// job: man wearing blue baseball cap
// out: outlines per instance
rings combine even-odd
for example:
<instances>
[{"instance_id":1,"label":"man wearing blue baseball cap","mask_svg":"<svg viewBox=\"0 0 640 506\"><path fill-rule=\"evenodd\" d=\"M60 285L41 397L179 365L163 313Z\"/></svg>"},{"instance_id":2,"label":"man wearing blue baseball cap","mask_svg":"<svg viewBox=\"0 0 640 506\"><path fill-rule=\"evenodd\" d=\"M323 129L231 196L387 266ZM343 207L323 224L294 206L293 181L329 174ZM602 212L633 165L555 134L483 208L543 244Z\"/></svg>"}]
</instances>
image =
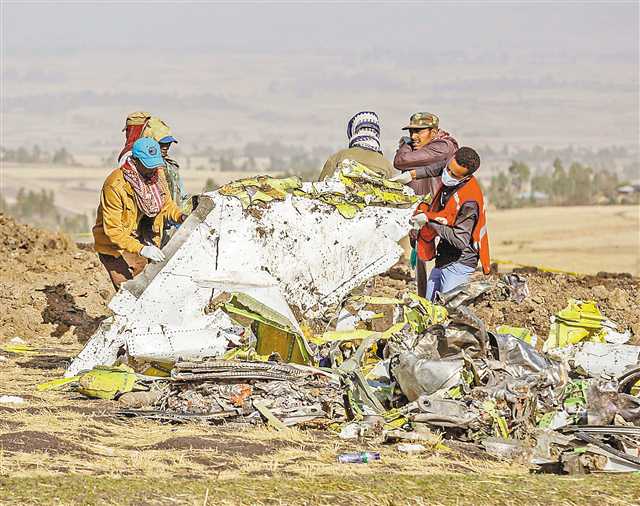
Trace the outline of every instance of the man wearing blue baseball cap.
<instances>
[{"instance_id":1,"label":"man wearing blue baseball cap","mask_svg":"<svg viewBox=\"0 0 640 506\"><path fill-rule=\"evenodd\" d=\"M130 156L106 178L102 190L95 225L93 229L95 248L116 289L125 281L131 279L144 269L148 261L157 262L164 261L165 257L160 247L165 221L170 220L181 224L187 217L173 201L163 169L165 165L160 145L154 138L142 137L134 142Z\"/></svg>"},{"instance_id":2,"label":"man wearing blue baseball cap","mask_svg":"<svg viewBox=\"0 0 640 506\"><path fill-rule=\"evenodd\" d=\"M165 163L164 171L172 197L177 206L187 213L191 210L191 206L190 197L186 191L181 177L179 164L173 159L169 157L169 151L173 143L178 143L177 139L173 136L171 130L167 124L159 118L152 116L148 121L145 128L142 133L142 137L149 137L155 139L160 145L161 149L161 153Z\"/></svg>"}]
</instances>

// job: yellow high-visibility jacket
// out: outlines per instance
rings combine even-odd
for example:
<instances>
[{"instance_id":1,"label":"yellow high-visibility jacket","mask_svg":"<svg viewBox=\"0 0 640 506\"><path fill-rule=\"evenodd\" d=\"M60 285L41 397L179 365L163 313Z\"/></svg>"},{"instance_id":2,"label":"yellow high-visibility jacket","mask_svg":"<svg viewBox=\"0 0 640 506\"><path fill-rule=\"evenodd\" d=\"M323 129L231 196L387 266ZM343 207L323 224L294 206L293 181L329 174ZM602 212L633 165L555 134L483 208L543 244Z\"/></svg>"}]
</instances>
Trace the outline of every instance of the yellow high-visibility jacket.
<instances>
[{"instance_id":1,"label":"yellow high-visibility jacket","mask_svg":"<svg viewBox=\"0 0 640 506\"><path fill-rule=\"evenodd\" d=\"M96 222L93 231L96 252L118 257L123 250L132 253L139 253L143 245L134 235L142 214L137 205L133 189L129 183L125 180L121 169L115 169L106 179L101 192L100 203L97 211ZM154 217L152 227L154 244L160 246L165 220L170 219L178 223L182 220L183 213L176 205L169 194L165 194L165 203L159 214ZM159 177L165 178L164 171L160 170ZM163 187L167 188L166 181Z\"/></svg>"}]
</instances>

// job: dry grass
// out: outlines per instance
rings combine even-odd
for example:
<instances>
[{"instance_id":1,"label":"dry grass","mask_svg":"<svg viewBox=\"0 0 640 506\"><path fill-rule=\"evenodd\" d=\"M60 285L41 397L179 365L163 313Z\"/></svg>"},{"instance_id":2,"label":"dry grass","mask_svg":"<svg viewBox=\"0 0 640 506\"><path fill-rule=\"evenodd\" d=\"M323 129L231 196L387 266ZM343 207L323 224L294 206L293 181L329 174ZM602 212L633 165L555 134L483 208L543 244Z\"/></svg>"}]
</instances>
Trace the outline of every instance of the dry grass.
<instances>
[{"instance_id":1,"label":"dry grass","mask_svg":"<svg viewBox=\"0 0 640 506\"><path fill-rule=\"evenodd\" d=\"M472 456L458 451L433 451L417 456L404 456L393 447L373 442L347 443L327 432L292 429L278 432L265 427L251 428L230 424L216 427L201 423L172 425L137 419L120 420L111 414L118 407L116 402L88 400L72 393L35 391L35 384L61 376L63 369L39 369L24 356L13 355L0 364L0 395L11 394L24 396L28 403L20 407L0 406L0 504L203 504L206 496L208 504L494 504L589 504L629 504L640 500L640 478L613 476L573 478L531 475L526 467ZM365 465L343 465L336 463L336 454L357 450L373 450L382 452L382 461ZM60 363L77 350L78 344L59 348Z\"/></svg>"},{"instance_id":2,"label":"dry grass","mask_svg":"<svg viewBox=\"0 0 640 506\"><path fill-rule=\"evenodd\" d=\"M640 206L585 206L581 207L554 207L493 211L488 215L492 258L539 266L546 266L578 273L594 274L600 271L613 272L627 272L640 276Z\"/></svg>"}]
</instances>

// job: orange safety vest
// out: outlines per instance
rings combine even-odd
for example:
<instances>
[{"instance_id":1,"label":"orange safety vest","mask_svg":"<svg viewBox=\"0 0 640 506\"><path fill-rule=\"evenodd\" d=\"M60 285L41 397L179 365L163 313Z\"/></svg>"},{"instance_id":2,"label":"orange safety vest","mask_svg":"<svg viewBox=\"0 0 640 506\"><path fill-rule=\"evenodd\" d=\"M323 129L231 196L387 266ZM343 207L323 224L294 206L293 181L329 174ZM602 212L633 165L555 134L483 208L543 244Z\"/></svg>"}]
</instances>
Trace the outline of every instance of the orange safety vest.
<instances>
[{"instance_id":1,"label":"orange safety vest","mask_svg":"<svg viewBox=\"0 0 640 506\"><path fill-rule=\"evenodd\" d=\"M482 192L476 179L472 176L461 188L457 189L449 199L444 209L437 211L431 210L439 200L442 188L430 204L421 203L414 214L424 213L430 221L435 221L450 226L454 225L460 209L465 202L475 201L479 207L479 216L472 232L473 247L478 253L484 274L489 274L490 268L489 244L486 221L486 212ZM417 253L419 258L424 261L432 260L435 256L435 239L437 235L434 229L427 224L420 229L417 242Z\"/></svg>"}]
</instances>

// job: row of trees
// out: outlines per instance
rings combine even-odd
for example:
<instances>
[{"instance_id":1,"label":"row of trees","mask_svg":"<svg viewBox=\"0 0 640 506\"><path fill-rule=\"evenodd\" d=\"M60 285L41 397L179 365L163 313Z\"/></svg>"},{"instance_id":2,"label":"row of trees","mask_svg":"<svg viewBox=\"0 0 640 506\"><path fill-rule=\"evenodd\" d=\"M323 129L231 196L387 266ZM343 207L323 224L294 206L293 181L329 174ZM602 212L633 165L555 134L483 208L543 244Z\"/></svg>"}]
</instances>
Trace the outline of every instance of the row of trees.
<instances>
[{"instance_id":1,"label":"row of trees","mask_svg":"<svg viewBox=\"0 0 640 506\"><path fill-rule=\"evenodd\" d=\"M618 178L617 173L604 170L594 171L591 167L575 162L571 163L569 167L565 168L560 160L556 158L551 169L534 175L525 163L517 161L513 161L507 170L492 177L488 191L488 195L493 205L499 208L510 208L544 204L549 205L561 205L615 204L619 199L617 188L623 184Z\"/></svg>"},{"instance_id":2,"label":"row of trees","mask_svg":"<svg viewBox=\"0 0 640 506\"><path fill-rule=\"evenodd\" d=\"M296 170L301 172L310 171L318 171L325 160L309 153L301 153L286 158L273 155L268 156L268 163L261 168L270 171L279 171ZM207 159L210 165L220 171L226 172L231 171L238 171L253 172L260 168L254 156L248 156L241 161L229 154L225 154L218 156L211 156ZM203 166L196 166L195 170L208 170Z\"/></svg>"},{"instance_id":3,"label":"row of trees","mask_svg":"<svg viewBox=\"0 0 640 506\"><path fill-rule=\"evenodd\" d=\"M16 149L10 149L0 148L0 160L7 162L11 162L24 164L31 163L35 164L44 163L49 163L55 165L78 165L73 156L66 148L62 147L52 153L42 150L39 145L35 145L30 149L20 147Z\"/></svg>"},{"instance_id":4,"label":"row of trees","mask_svg":"<svg viewBox=\"0 0 640 506\"><path fill-rule=\"evenodd\" d=\"M89 231L89 223L86 215L82 214L75 214L61 215L55 204L54 192L43 190L36 192L32 190L26 191L21 187L16 197L16 202L12 205L8 204L4 198L0 196L0 212L10 214L20 221L27 222L45 228L56 230L61 230L70 233L81 233Z\"/></svg>"}]
</instances>

